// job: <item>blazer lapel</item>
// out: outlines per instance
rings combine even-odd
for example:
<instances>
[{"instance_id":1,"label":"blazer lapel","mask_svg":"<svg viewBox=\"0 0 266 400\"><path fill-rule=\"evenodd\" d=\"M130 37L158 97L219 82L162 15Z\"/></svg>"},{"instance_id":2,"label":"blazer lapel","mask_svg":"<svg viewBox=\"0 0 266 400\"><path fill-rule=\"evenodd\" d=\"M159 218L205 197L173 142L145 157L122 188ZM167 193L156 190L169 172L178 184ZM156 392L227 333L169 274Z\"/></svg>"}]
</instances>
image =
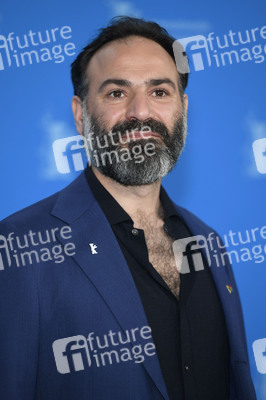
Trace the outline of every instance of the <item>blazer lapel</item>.
<instances>
[{"instance_id":1,"label":"blazer lapel","mask_svg":"<svg viewBox=\"0 0 266 400\"><path fill-rule=\"evenodd\" d=\"M56 203L52 211L52 215L56 216L69 224L72 229L72 240L76 247L76 251L73 257L77 264L83 271L85 275L94 285L103 298L115 317L122 330L139 327L147 326L148 324L137 289L121 250L110 226L103 212L93 196L83 173L69 186L60 193ZM157 356L147 357L143 363L158 389L166 400L168 398L167 392L161 372L159 362ZM57 238L63 243L65 242L61 236Z\"/></svg>"}]
</instances>

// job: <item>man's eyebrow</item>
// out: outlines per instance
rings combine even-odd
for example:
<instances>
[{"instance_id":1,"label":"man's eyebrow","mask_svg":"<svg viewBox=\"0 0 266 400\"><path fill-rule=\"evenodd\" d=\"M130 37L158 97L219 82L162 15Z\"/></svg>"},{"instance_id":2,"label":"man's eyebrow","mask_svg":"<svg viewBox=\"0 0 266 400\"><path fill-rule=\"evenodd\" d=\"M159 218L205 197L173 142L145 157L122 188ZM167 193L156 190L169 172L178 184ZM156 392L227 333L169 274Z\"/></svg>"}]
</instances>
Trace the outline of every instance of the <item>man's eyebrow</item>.
<instances>
[{"instance_id":1,"label":"man's eyebrow","mask_svg":"<svg viewBox=\"0 0 266 400\"><path fill-rule=\"evenodd\" d=\"M130 87L134 85L129 80L121 79L106 79L106 80L102 82L98 90L98 92L100 92L107 86L111 84L116 84L114 85L125 87ZM167 84L171 86L174 90L176 90L176 86L174 82L171 79L167 78L157 78L159 79L154 79L146 80L145 82L146 86L158 86L162 84Z\"/></svg>"},{"instance_id":2,"label":"man's eyebrow","mask_svg":"<svg viewBox=\"0 0 266 400\"><path fill-rule=\"evenodd\" d=\"M159 79L152 79L145 81L145 84L148 86L158 86L162 84L167 84L171 86L174 90L176 90L176 86L175 84L171 79L167 78L161 78Z\"/></svg>"},{"instance_id":3,"label":"man's eyebrow","mask_svg":"<svg viewBox=\"0 0 266 400\"><path fill-rule=\"evenodd\" d=\"M103 81L100 86L98 90L98 92L100 92L107 86L111 84L114 84L118 86L128 87L132 86L132 83L130 81L122 79L108 79L104 81Z\"/></svg>"}]
</instances>

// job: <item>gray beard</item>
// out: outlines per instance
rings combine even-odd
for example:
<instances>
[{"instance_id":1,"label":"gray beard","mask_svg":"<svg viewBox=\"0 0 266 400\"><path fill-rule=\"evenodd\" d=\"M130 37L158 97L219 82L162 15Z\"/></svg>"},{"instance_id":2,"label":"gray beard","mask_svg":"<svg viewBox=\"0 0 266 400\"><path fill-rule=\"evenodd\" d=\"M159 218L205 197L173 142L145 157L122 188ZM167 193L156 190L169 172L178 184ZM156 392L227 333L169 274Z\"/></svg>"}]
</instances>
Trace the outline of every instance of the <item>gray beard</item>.
<instances>
[{"instance_id":1,"label":"gray beard","mask_svg":"<svg viewBox=\"0 0 266 400\"><path fill-rule=\"evenodd\" d=\"M83 123L84 125L83 134L87 140L89 134L94 136L93 142L89 147L87 144L87 153L90 164L97 168L102 174L126 186L139 186L153 183L167 175L174 167L184 147L187 131L186 117L183 112L181 117L177 118L171 134L163 123L153 120L144 123L138 120L128 121L116 124L113 128L111 132L119 132L123 135L126 131L130 132L136 128L140 131L144 126L149 127L151 131L158 133L163 141L163 143L153 138L138 139L137 141L130 141L124 146L114 144L110 143L106 144L105 138L109 138L108 133L100 119L93 116L88 115L85 105L83 105ZM133 149L136 145L142 152L143 158L141 162L137 161ZM146 154L144 146L148 143L154 143L153 155ZM127 154L132 156L125 157L125 147L128 149ZM106 159L106 153L110 154ZM98 141L94 140L98 137Z\"/></svg>"}]
</instances>

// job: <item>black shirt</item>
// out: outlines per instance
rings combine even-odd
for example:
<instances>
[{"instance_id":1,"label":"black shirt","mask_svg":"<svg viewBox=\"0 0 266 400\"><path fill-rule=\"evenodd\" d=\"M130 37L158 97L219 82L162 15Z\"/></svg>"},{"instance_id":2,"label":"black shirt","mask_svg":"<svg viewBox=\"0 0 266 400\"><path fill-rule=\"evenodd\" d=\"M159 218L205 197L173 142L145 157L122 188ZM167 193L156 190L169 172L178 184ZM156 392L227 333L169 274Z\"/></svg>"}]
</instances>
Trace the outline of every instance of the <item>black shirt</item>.
<instances>
[{"instance_id":1,"label":"black shirt","mask_svg":"<svg viewBox=\"0 0 266 400\"><path fill-rule=\"evenodd\" d=\"M134 228L132 219L96 178L91 168L87 167L86 176L92 192L106 216L110 224L126 260L140 297L152 334L161 369L166 385L170 400L229 400L229 369L228 365L229 351L223 313L215 288L208 269L196 272L191 265L191 274L181 275L180 294L179 300L175 297L165 282L149 261L147 248L143 230ZM184 222L179 216L174 205L163 188L161 186L160 197L164 212L164 228L167 234L174 239L180 239L192 236ZM195 277L198 290L193 290L195 304L191 304L189 314L186 306L186 302L192 288L195 284ZM211 318L211 323L215 323L215 328L206 329ZM208 295L200 293L207 287ZM200 308L197 302L203 297ZM195 328L192 333L190 331L195 324ZM192 324L188 319L192 317ZM201 344L206 340L205 346ZM208 303L212 302L211 308Z\"/></svg>"}]
</instances>

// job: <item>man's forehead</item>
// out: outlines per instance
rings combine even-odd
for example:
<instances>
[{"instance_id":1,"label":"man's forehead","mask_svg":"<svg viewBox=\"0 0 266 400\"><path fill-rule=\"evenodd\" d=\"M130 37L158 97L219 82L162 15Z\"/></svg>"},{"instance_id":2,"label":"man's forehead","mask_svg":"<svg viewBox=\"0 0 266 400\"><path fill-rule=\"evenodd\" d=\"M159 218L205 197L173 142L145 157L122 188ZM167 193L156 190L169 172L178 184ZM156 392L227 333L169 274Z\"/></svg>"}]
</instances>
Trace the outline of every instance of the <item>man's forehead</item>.
<instances>
[{"instance_id":1,"label":"man's forehead","mask_svg":"<svg viewBox=\"0 0 266 400\"><path fill-rule=\"evenodd\" d=\"M114 67L122 72L124 68L131 70L150 68L167 69L176 75L177 72L175 62L165 49L158 43L152 40L143 37L135 36L131 36L127 38L115 40L106 44L95 53L91 59L87 68L86 74L88 78L111 70Z\"/></svg>"}]
</instances>

